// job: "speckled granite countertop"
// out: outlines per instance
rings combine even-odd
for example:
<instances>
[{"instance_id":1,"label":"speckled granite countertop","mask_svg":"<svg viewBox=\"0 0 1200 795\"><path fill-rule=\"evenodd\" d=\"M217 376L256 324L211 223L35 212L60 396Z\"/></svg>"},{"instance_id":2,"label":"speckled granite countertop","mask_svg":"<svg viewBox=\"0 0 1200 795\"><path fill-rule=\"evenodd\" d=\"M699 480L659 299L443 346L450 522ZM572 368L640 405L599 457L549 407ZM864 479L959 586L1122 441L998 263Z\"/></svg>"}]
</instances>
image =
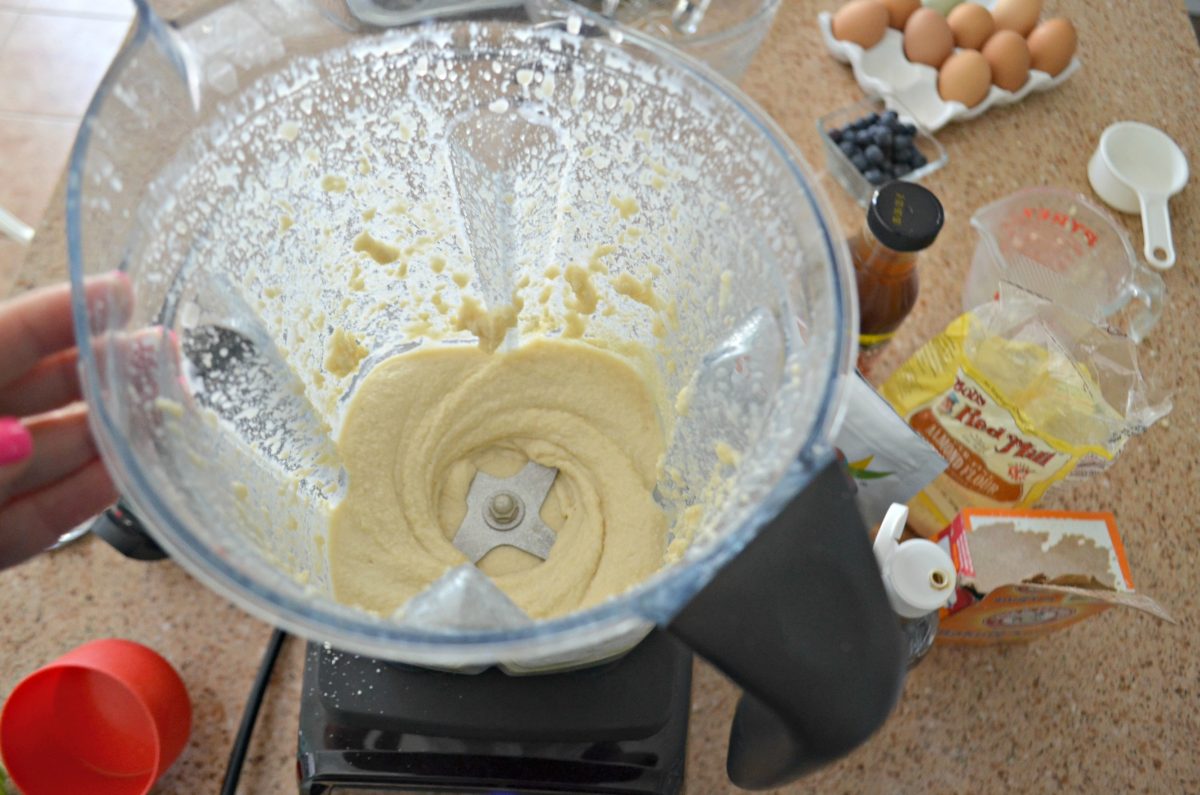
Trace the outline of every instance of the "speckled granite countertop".
<instances>
[{"instance_id":1,"label":"speckled granite countertop","mask_svg":"<svg viewBox=\"0 0 1200 795\"><path fill-rule=\"evenodd\" d=\"M1200 409L1200 189L1194 184L1171 202L1179 264L1165 275L1170 304L1144 351L1147 361L1174 392L1174 413L1127 449L1106 476L1055 495L1045 506L1111 510L1117 515L1138 589L1155 597L1181 620L1169 627L1136 613L1111 611L1033 645L986 650L937 649L909 678L903 699L887 727L849 758L781 791L789 793L931 793L1086 792L1200 793L1200 596ZM921 301L879 369L886 371L954 317L975 241L967 222L974 208L1028 185L1062 185L1088 194L1084 164L1102 129L1117 118L1143 120L1165 128L1200 166L1200 51L1179 0L1125 1L1046 0L1047 11L1072 17L1078 27L1084 68L1061 88L939 132L951 163L927 181L948 207L946 230L921 267ZM6 614L0 632L0 694L7 694L22 675L85 640L105 636L131 637L158 649L178 666L195 702L195 726L189 746L155 791L165 793L213 792L218 788L228 750L269 629L216 596L171 563L144 564L129 561L92 539L0 574L0 601ZM824 162L813 124L816 118L861 96L849 70L825 56L816 26L815 13L838 6L837 0L785 0L777 22L744 83L820 170ZM295 751L302 645L294 640L287 645L259 721L241 791L265 794L295 792ZM723 774L726 732L737 692L708 666L697 664L686 784L689 795L735 791ZM30 251L19 284L24 287L65 277L62 185ZM859 222L856 207L829 181L827 188L847 229ZM1139 225L1125 218L1137 249L1142 244Z\"/></svg>"}]
</instances>

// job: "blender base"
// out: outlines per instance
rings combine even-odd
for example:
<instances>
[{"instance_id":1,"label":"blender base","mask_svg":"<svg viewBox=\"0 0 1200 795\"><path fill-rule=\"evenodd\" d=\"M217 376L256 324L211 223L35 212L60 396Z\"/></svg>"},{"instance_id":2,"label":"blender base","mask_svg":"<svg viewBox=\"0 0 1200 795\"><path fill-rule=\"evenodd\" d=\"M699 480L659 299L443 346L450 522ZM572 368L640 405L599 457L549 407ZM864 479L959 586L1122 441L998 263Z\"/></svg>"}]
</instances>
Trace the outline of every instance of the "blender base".
<instances>
[{"instance_id":1,"label":"blender base","mask_svg":"<svg viewBox=\"0 0 1200 795\"><path fill-rule=\"evenodd\" d=\"M683 782L691 688L691 652L656 630L627 655L613 662L572 672L516 677L492 669L476 675L448 673L385 662L346 653L315 643L308 644L301 705L298 763L301 795L396 793L493 793L497 795L549 795L557 792L584 795L676 795Z\"/></svg>"}]
</instances>

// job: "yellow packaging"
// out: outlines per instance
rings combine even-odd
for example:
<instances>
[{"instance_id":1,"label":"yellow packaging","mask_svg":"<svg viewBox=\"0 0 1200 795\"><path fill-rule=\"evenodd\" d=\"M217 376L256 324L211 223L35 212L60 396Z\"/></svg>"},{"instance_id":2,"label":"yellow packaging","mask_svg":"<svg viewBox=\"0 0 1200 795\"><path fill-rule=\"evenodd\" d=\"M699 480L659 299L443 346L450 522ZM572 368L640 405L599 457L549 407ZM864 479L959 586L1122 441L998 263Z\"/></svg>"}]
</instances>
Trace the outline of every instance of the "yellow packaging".
<instances>
[{"instance_id":1,"label":"yellow packaging","mask_svg":"<svg viewBox=\"0 0 1200 795\"><path fill-rule=\"evenodd\" d=\"M1087 477L1108 467L1128 439L1168 412L1170 401L1148 405L1133 343L1029 294L1019 292L962 315L915 354L889 378L880 391L898 413L949 462L946 471L909 502L909 524L925 537L935 537L966 507L1023 508L1035 505L1052 485L1070 476Z\"/></svg>"}]
</instances>

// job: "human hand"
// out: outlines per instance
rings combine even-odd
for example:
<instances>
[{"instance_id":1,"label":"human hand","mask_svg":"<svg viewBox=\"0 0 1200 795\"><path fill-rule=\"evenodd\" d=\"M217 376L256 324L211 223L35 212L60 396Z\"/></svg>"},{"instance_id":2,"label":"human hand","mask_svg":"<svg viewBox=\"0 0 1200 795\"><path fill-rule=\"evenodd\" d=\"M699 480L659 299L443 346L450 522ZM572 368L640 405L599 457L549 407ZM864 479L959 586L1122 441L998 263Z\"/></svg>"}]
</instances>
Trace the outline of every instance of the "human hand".
<instances>
[{"instance_id":1,"label":"human hand","mask_svg":"<svg viewBox=\"0 0 1200 795\"><path fill-rule=\"evenodd\" d=\"M53 545L58 537L114 502L118 495L97 453L88 425L78 374L69 287L65 284L37 290L0 304L0 560L0 568L14 565ZM106 301L121 323L132 305L132 291L127 277L116 273L88 280L88 301Z\"/></svg>"}]
</instances>

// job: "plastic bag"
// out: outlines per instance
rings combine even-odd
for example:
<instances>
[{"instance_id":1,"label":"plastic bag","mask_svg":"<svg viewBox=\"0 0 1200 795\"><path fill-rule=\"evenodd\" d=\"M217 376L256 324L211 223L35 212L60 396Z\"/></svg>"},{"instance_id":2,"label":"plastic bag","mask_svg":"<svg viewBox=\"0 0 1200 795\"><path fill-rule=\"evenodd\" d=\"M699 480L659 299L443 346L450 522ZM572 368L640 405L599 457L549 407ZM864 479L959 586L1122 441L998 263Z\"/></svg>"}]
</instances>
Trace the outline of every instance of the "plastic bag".
<instances>
[{"instance_id":1,"label":"plastic bag","mask_svg":"<svg viewBox=\"0 0 1200 795\"><path fill-rule=\"evenodd\" d=\"M906 503L946 468L946 463L924 438L916 434L874 389L861 376L855 375L848 386L845 417L834 438L835 447L845 460L856 487L855 500L865 522L871 527L879 525L892 503Z\"/></svg>"},{"instance_id":2,"label":"plastic bag","mask_svg":"<svg viewBox=\"0 0 1200 795\"><path fill-rule=\"evenodd\" d=\"M1004 284L999 298L959 317L909 359L884 383L880 394L948 461L948 470L909 502L911 527L925 536L937 535L964 507L1026 508L1035 505L1053 485L1069 477L1084 478L1106 470L1130 439L1170 412L1170 399L1156 395L1139 369L1136 345L1129 339L1024 290Z\"/></svg>"}]
</instances>

